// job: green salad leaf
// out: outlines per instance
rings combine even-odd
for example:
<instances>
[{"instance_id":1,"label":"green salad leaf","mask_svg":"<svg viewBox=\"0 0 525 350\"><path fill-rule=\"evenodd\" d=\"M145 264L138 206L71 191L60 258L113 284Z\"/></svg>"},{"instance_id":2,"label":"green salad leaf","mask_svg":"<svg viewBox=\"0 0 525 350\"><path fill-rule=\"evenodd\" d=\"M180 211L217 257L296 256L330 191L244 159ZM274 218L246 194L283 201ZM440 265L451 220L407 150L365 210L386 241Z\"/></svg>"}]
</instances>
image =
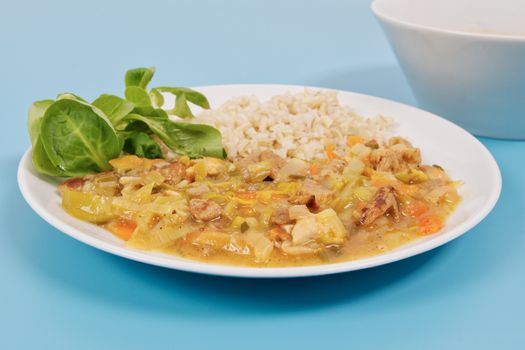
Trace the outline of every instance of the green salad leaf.
<instances>
[{"instance_id":1,"label":"green salad leaf","mask_svg":"<svg viewBox=\"0 0 525 350\"><path fill-rule=\"evenodd\" d=\"M32 161L33 165L38 172L41 173L52 176L63 176L63 172L50 161L40 138L40 126L44 115L46 111L54 102L53 100L42 100L33 102L30 107L28 113L28 129L33 147L32 154Z\"/></svg>"},{"instance_id":2,"label":"green salad leaf","mask_svg":"<svg viewBox=\"0 0 525 350\"><path fill-rule=\"evenodd\" d=\"M114 95L106 94L101 94L97 99L92 102L92 105L96 107L102 111L107 117L115 127L130 113L132 112L135 107L134 103Z\"/></svg>"},{"instance_id":3,"label":"green salad leaf","mask_svg":"<svg viewBox=\"0 0 525 350\"><path fill-rule=\"evenodd\" d=\"M210 108L209 102L205 96L199 92L188 88L180 87L174 87L160 86L152 89L152 92L163 92L170 93L174 95L176 99L174 108L168 112L182 118L193 118L194 116L189 106L188 105L188 101L202 108L206 109Z\"/></svg>"},{"instance_id":4,"label":"green salad leaf","mask_svg":"<svg viewBox=\"0 0 525 350\"><path fill-rule=\"evenodd\" d=\"M78 176L112 169L108 160L118 157L121 152L122 145L112 125L106 117L100 114L91 106L75 100L64 99L54 102L46 111L41 124L40 138L50 161L67 176Z\"/></svg>"},{"instance_id":5,"label":"green salad leaf","mask_svg":"<svg viewBox=\"0 0 525 350\"><path fill-rule=\"evenodd\" d=\"M163 106L164 102L164 97L160 92L159 90L155 89L151 89L150 92L150 97L153 105L154 105L159 108Z\"/></svg>"},{"instance_id":6,"label":"green salad leaf","mask_svg":"<svg viewBox=\"0 0 525 350\"><path fill-rule=\"evenodd\" d=\"M55 101L52 100L43 100L39 101L36 101L31 104L29 108L28 115L27 125L31 141L34 146L36 142L40 133L40 125L45 112L50 105Z\"/></svg>"},{"instance_id":7,"label":"green salad leaf","mask_svg":"<svg viewBox=\"0 0 525 350\"><path fill-rule=\"evenodd\" d=\"M124 132L123 131L123 135L127 135L128 132L132 132L139 131L144 132L146 133L151 132L149 126L143 122L142 121L134 120L127 119L128 124L127 125ZM155 113L154 112L153 108L149 114ZM143 115L145 114L140 114Z\"/></svg>"},{"instance_id":8,"label":"green salad leaf","mask_svg":"<svg viewBox=\"0 0 525 350\"><path fill-rule=\"evenodd\" d=\"M196 158L206 156L220 158L226 158L226 153L222 145L222 136L218 130L208 125L174 122L170 120L167 115L163 110L157 109L154 114L147 116L132 113L127 117L131 120L135 120L140 121L147 125L153 133L157 135L168 147L176 153L182 155L186 155L192 158Z\"/></svg>"},{"instance_id":9,"label":"green salad leaf","mask_svg":"<svg viewBox=\"0 0 525 350\"><path fill-rule=\"evenodd\" d=\"M156 87L152 90L157 90L161 92L167 92L172 94L176 96L185 95L186 99L190 102L205 109L209 109L210 107L209 103L206 97L201 93L192 89L183 87L175 87L159 86L161 87Z\"/></svg>"},{"instance_id":10,"label":"green salad leaf","mask_svg":"<svg viewBox=\"0 0 525 350\"><path fill-rule=\"evenodd\" d=\"M79 96L75 94L69 92L65 92L57 95L56 100L69 99L74 100L85 103L89 103L86 100Z\"/></svg>"},{"instance_id":11,"label":"green salad leaf","mask_svg":"<svg viewBox=\"0 0 525 350\"><path fill-rule=\"evenodd\" d=\"M181 118L192 118L193 116L192 112L189 106L188 105L186 97L183 93L177 97L175 101L175 105L171 112L175 115L180 117Z\"/></svg>"},{"instance_id":12,"label":"green salad leaf","mask_svg":"<svg viewBox=\"0 0 525 350\"><path fill-rule=\"evenodd\" d=\"M146 132L140 131L132 131L128 133L125 139L124 146L123 150L128 153L138 155L136 156L143 157L153 159L158 158L162 158L162 152L160 147Z\"/></svg>"},{"instance_id":13,"label":"green salad leaf","mask_svg":"<svg viewBox=\"0 0 525 350\"><path fill-rule=\"evenodd\" d=\"M27 125L30 138L33 146L32 159L34 167L39 173L55 176L81 176L111 169L109 161L124 152L147 158L162 158L162 143L178 154L195 158L207 156L221 158L226 158L226 153L222 145L222 138L219 130L207 125L175 122L169 119L167 111L182 118L193 118L188 102L203 108L209 108L209 103L205 96L194 90L182 87L169 87L163 86L147 90L147 86L155 73L155 68L136 68L126 72L124 98L109 94L102 94L90 104L84 99L72 93L58 94L55 100L36 101L29 108ZM163 93L175 94L175 105L172 110L166 111L160 108L164 103Z\"/></svg>"},{"instance_id":14,"label":"green salad leaf","mask_svg":"<svg viewBox=\"0 0 525 350\"><path fill-rule=\"evenodd\" d=\"M64 172L53 163L49 158L43 146L41 139L39 138L33 146L32 151L32 163L37 172L51 176L66 176Z\"/></svg>"},{"instance_id":15,"label":"green salad leaf","mask_svg":"<svg viewBox=\"0 0 525 350\"><path fill-rule=\"evenodd\" d=\"M154 66L149 68L139 68L131 69L126 72L125 79L125 87L134 86L139 87L145 89L151 80L155 72Z\"/></svg>"},{"instance_id":16,"label":"green salad leaf","mask_svg":"<svg viewBox=\"0 0 525 350\"><path fill-rule=\"evenodd\" d=\"M143 88L136 86L128 86L125 90L125 98L136 106L139 107L144 107L151 106L152 104L150 96L147 91Z\"/></svg>"}]
</instances>

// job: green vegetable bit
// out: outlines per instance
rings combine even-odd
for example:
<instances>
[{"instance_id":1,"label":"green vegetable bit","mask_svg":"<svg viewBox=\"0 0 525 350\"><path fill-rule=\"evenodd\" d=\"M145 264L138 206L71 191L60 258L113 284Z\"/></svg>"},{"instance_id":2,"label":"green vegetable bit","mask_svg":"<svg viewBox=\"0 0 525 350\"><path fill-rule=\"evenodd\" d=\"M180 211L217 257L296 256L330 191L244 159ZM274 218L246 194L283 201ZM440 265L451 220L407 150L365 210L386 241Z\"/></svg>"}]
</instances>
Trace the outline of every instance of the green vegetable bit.
<instances>
[{"instance_id":1,"label":"green vegetable bit","mask_svg":"<svg viewBox=\"0 0 525 350\"><path fill-rule=\"evenodd\" d=\"M240 230L242 233L246 232L249 228L249 226L247 222L243 222L240 226Z\"/></svg>"}]
</instances>

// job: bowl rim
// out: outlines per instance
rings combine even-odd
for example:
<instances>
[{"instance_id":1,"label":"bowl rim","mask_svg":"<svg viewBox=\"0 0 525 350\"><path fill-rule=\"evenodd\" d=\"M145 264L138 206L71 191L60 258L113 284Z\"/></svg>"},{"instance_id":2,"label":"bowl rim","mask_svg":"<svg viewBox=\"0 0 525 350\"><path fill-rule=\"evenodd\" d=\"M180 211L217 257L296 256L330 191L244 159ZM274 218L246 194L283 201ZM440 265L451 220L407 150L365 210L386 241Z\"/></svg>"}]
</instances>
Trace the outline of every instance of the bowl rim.
<instances>
[{"instance_id":1,"label":"bowl rim","mask_svg":"<svg viewBox=\"0 0 525 350\"><path fill-rule=\"evenodd\" d=\"M469 38L475 38L489 40L525 43L525 35L504 34L484 33L440 28L440 27L430 25L426 25L400 19L387 13L379 8L381 4L384 0L373 0L370 7L375 16L380 20L409 29L414 29L422 31L453 36L457 36Z\"/></svg>"}]
</instances>

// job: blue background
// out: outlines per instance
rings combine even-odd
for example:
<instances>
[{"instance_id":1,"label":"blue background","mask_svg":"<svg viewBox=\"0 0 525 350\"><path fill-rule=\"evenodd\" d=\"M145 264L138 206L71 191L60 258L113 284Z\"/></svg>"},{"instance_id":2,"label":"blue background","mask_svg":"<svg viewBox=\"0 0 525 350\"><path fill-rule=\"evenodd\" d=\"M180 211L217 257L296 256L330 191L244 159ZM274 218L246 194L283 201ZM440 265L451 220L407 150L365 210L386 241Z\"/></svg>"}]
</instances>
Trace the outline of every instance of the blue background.
<instances>
[{"instance_id":1,"label":"blue background","mask_svg":"<svg viewBox=\"0 0 525 350\"><path fill-rule=\"evenodd\" d=\"M0 161L0 349L185 349L236 348L257 349L281 348L432 349L523 349L525 345L525 237L524 233L525 183L525 143L485 139L480 140L492 151L501 168L504 182L502 195L493 212L470 233L443 247L410 259L374 269L326 277L282 280L258 280L211 277L157 268L112 256L80 243L52 228L36 215L23 200L16 185L16 167L21 156L29 145L25 124L27 107L33 100L53 97L58 92L71 91L91 100L101 92L122 93L124 70L137 66L157 66L156 84L188 86L229 83L289 83L332 87L372 94L411 104L415 102L380 28L369 10L369 1L268 1L125 1L15 1L0 2L0 89L1 112Z\"/></svg>"}]
</instances>

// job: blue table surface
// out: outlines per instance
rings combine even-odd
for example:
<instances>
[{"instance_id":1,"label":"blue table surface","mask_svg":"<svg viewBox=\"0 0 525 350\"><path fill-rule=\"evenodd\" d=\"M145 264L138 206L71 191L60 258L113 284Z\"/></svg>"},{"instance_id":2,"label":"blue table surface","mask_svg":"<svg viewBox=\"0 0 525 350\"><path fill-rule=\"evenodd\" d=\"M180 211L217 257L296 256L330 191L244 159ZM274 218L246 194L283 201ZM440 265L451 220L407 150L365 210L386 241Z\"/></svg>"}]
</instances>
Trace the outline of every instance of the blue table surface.
<instances>
[{"instance_id":1,"label":"blue table surface","mask_svg":"<svg viewBox=\"0 0 525 350\"><path fill-rule=\"evenodd\" d=\"M33 100L53 97L57 92L70 91L92 100L100 92L122 93L123 74L128 67L156 65L156 84L190 86L230 83L287 83L330 87L367 93L411 104L416 104L387 42L369 9L369 0L268 1L100 1L10 1L0 3L0 90L2 133L0 140L1 183L0 190L0 348L5 349L227 349L310 348L407 349L525 349L525 210L525 142L480 139L495 156L503 175L503 193L493 212L469 233L443 247L403 261L372 269L326 277L280 280L261 280L212 277L148 266L104 253L66 236L43 221L26 205L16 185L16 170L20 157L29 146L25 123L27 107Z\"/></svg>"}]
</instances>

